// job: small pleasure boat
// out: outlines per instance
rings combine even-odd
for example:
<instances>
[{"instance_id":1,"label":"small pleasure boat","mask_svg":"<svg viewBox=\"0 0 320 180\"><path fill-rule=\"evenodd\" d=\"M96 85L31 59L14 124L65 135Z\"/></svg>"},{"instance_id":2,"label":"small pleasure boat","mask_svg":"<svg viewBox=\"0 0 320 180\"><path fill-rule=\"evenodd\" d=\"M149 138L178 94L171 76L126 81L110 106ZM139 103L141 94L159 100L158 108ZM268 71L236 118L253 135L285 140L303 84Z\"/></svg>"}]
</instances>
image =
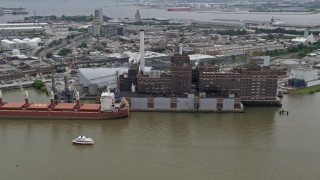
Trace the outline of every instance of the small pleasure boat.
<instances>
[{"instance_id":1,"label":"small pleasure boat","mask_svg":"<svg viewBox=\"0 0 320 180\"><path fill-rule=\"evenodd\" d=\"M73 144L79 144L86 145L90 145L94 144L94 140L90 137L83 136L79 136L79 137L73 140Z\"/></svg>"}]
</instances>

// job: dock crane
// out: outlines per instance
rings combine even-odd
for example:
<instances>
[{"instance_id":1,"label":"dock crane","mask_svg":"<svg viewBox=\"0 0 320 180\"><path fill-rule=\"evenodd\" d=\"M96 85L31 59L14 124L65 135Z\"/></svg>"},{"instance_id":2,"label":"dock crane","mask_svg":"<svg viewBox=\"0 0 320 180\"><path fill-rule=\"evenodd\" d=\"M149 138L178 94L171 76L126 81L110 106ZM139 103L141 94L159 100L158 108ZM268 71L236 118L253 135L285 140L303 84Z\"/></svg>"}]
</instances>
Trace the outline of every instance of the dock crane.
<instances>
[{"instance_id":1,"label":"dock crane","mask_svg":"<svg viewBox=\"0 0 320 180\"><path fill-rule=\"evenodd\" d=\"M28 98L28 91L27 91L23 88L21 84L19 84L20 89L24 96L25 100L25 106L28 106L29 105Z\"/></svg>"}]
</instances>

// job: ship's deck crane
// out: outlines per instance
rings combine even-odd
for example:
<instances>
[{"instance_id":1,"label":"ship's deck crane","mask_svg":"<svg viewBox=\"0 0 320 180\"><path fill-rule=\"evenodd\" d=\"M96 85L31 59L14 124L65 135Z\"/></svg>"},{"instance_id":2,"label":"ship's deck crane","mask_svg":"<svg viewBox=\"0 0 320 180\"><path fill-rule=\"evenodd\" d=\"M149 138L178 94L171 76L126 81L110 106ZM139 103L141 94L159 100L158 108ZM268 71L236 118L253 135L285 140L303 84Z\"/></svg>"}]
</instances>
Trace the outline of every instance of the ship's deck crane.
<instances>
[{"instance_id":1,"label":"ship's deck crane","mask_svg":"<svg viewBox=\"0 0 320 180\"><path fill-rule=\"evenodd\" d=\"M66 100L68 103L72 102L72 92L70 92L69 85L69 83L67 78L65 75L64 80L65 86L64 93L66 96Z\"/></svg>"},{"instance_id":2,"label":"ship's deck crane","mask_svg":"<svg viewBox=\"0 0 320 180\"><path fill-rule=\"evenodd\" d=\"M50 104L51 102L50 107L52 108L55 104L54 95L54 91L53 90L49 88L48 84L45 84L47 91L50 97Z\"/></svg>"},{"instance_id":3,"label":"ship's deck crane","mask_svg":"<svg viewBox=\"0 0 320 180\"><path fill-rule=\"evenodd\" d=\"M76 109L80 108L80 97L79 93L76 89L75 87L73 88L74 94L73 92L74 96L75 100L76 98Z\"/></svg>"},{"instance_id":4,"label":"ship's deck crane","mask_svg":"<svg viewBox=\"0 0 320 180\"><path fill-rule=\"evenodd\" d=\"M0 106L2 106L3 100L2 102L3 95L2 94L2 90L0 88Z\"/></svg>"},{"instance_id":5,"label":"ship's deck crane","mask_svg":"<svg viewBox=\"0 0 320 180\"><path fill-rule=\"evenodd\" d=\"M21 84L19 84L20 89L24 96L25 100L25 105L29 105L28 98L28 91L27 91L23 88Z\"/></svg>"}]
</instances>

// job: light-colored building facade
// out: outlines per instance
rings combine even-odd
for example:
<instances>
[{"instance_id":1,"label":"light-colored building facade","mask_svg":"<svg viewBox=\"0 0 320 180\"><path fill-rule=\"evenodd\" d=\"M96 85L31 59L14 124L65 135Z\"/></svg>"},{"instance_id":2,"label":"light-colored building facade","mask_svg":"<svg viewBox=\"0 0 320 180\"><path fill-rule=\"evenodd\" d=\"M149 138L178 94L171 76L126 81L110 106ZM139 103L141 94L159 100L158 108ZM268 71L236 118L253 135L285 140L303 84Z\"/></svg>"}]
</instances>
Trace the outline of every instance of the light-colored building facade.
<instances>
[{"instance_id":1,"label":"light-colored building facade","mask_svg":"<svg viewBox=\"0 0 320 180\"><path fill-rule=\"evenodd\" d=\"M307 82L309 81L313 81L318 79L318 70L316 69L306 69L301 68L297 69L291 69L290 79L296 79L303 80Z\"/></svg>"}]
</instances>

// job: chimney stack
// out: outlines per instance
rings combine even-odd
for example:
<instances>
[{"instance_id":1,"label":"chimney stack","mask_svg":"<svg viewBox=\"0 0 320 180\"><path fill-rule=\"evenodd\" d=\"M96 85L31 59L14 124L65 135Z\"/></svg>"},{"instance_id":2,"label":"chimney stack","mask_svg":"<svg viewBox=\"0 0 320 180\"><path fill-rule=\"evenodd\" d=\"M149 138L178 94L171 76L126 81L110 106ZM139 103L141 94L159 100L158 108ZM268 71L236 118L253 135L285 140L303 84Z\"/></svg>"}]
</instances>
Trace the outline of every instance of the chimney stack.
<instances>
[{"instance_id":1,"label":"chimney stack","mask_svg":"<svg viewBox=\"0 0 320 180\"><path fill-rule=\"evenodd\" d=\"M145 58L144 49L145 51L144 42L144 30L140 30L140 70L144 75L145 69Z\"/></svg>"},{"instance_id":2,"label":"chimney stack","mask_svg":"<svg viewBox=\"0 0 320 180\"><path fill-rule=\"evenodd\" d=\"M182 43L179 43L179 55L182 55Z\"/></svg>"}]
</instances>

